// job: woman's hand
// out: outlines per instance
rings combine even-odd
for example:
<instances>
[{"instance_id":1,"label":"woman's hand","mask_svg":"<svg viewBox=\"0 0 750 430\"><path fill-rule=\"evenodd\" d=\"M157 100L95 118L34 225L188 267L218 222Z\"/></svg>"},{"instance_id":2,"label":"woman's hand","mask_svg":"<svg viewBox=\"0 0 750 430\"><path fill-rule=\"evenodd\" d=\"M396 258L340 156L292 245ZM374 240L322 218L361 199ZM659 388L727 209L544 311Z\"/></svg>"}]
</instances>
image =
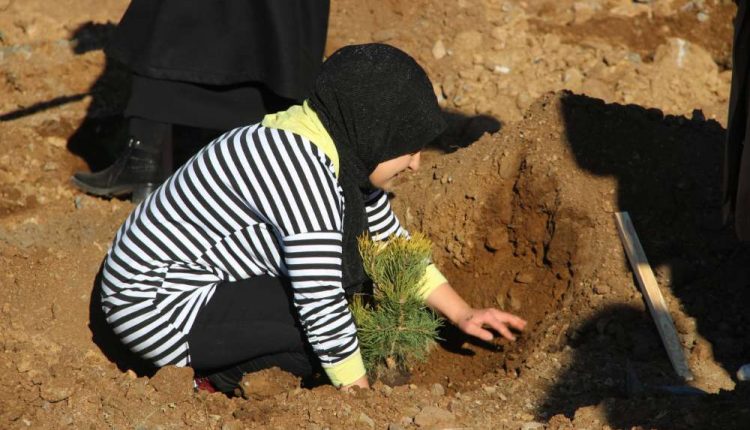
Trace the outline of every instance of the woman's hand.
<instances>
[{"instance_id":1,"label":"woman's hand","mask_svg":"<svg viewBox=\"0 0 750 430\"><path fill-rule=\"evenodd\" d=\"M520 331L524 329L526 325L526 321L512 314L492 308L482 309L476 309L470 308L457 322L458 328L465 333L485 341L491 341L494 337L493 333L488 328L494 330L499 333L505 338L509 340L514 340L516 339L509 327L513 328Z\"/></svg>"},{"instance_id":2,"label":"woman's hand","mask_svg":"<svg viewBox=\"0 0 750 430\"><path fill-rule=\"evenodd\" d=\"M526 321L514 315L493 308L481 309L475 309L469 306L455 291L447 282L436 288L427 298L427 304L433 309L440 313L465 333L485 341L491 341L494 337L488 328L493 329L509 340L515 340L515 336L510 332L510 327L522 331L526 325Z\"/></svg>"},{"instance_id":3,"label":"woman's hand","mask_svg":"<svg viewBox=\"0 0 750 430\"><path fill-rule=\"evenodd\" d=\"M341 386L340 389L343 391L347 391L352 388L352 387L357 386L361 388L368 389L370 388L368 380L367 375L364 375L357 380L350 384Z\"/></svg>"}]
</instances>

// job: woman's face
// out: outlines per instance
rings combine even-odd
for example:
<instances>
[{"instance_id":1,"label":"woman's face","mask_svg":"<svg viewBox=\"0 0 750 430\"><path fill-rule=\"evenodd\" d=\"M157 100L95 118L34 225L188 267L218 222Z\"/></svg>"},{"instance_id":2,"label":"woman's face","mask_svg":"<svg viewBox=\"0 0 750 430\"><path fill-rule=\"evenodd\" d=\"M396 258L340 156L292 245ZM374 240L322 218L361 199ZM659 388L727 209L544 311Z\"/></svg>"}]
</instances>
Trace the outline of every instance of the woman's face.
<instances>
[{"instance_id":1,"label":"woman's face","mask_svg":"<svg viewBox=\"0 0 750 430\"><path fill-rule=\"evenodd\" d=\"M408 154L382 162L376 166L375 170L369 176L370 181L375 187L387 190L393 179L400 173L408 169L414 171L418 170L420 163L420 158L421 152L417 152L412 154Z\"/></svg>"}]
</instances>

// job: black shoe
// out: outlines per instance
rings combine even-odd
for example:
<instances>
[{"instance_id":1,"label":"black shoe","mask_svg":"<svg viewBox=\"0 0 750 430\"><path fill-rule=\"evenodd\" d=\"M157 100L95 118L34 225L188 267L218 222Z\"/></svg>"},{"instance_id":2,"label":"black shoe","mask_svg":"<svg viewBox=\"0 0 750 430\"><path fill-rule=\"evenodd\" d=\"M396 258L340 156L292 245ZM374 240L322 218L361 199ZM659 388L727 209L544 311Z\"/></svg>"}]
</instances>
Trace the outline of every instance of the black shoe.
<instances>
[{"instance_id":1,"label":"black shoe","mask_svg":"<svg viewBox=\"0 0 750 430\"><path fill-rule=\"evenodd\" d=\"M73 184L86 193L104 197L122 196L132 194L131 200L136 204L141 202L163 182L168 173L164 167L163 158L163 150L161 143L157 145L147 145L138 140L131 138L123 153L112 165L105 169L96 173L76 172L72 178Z\"/></svg>"}]
</instances>

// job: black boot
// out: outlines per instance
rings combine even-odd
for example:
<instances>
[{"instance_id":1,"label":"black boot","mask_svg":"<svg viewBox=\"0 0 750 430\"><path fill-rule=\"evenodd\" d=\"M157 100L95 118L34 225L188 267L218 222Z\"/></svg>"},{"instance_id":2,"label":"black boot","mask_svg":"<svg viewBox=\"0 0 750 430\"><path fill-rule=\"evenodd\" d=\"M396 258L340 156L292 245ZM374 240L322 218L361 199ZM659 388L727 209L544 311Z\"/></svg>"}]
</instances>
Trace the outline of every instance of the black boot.
<instances>
[{"instance_id":1,"label":"black boot","mask_svg":"<svg viewBox=\"0 0 750 430\"><path fill-rule=\"evenodd\" d=\"M73 184L86 193L104 197L120 196L130 194L132 202L137 204L141 202L162 183L171 172L171 125L133 118L130 127L132 136L123 152L113 164L104 170L95 173L77 172L72 178Z\"/></svg>"}]
</instances>

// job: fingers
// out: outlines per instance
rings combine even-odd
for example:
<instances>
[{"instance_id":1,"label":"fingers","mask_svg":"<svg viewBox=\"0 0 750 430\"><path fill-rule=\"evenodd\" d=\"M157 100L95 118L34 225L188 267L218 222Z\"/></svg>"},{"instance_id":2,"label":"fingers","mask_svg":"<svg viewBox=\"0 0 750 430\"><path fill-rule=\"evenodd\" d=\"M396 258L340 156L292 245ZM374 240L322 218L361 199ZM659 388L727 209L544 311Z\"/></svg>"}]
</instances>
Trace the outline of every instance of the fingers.
<instances>
[{"instance_id":1,"label":"fingers","mask_svg":"<svg viewBox=\"0 0 750 430\"><path fill-rule=\"evenodd\" d=\"M482 340L487 342L491 341L494 337L492 333L486 329L482 328L482 326L478 324L471 324L465 328L465 333L478 338Z\"/></svg>"},{"instance_id":2,"label":"fingers","mask_svg":"<svg viewBox=\"0 0 750 430\"><path fill-rule=\"evenodd\" d=\"M526 321L516 316L509 313L503 312L493 308L489 308L483 315L487 317L482 321L496 331L505 338L512 341L516 340L516 336L509 329L508 325L520 331L524 329L526 325Z\"/></svg>"},{"instance_id":3,"label":"fingers","mask_svg":"<svg viewBox=\"0 0 750 430\"><path fill-rule=\"evenodd\" d=\"M506 324L493 315L490 315L490 317L486 323L493 329L497 331L501 335L505 338L511 340L515 340L516 338L511 332L508 328Z\"/></svg>"},{"instance_id":4,"label":"fingers","mask_svg":"<svg viewBox=\"0 0 750 430\"><path fill-rule=\"evenodd\" d=\"M491 341L495 336L488 330L484 327L490 328L494 330L510 340L514 340L515 338L506 325L493 314L490 309L486 309L475 312L470 323L467 326L465 332L486 341Z\"/></svg>"},{"instance_id":5,"label":"fingers","mask_svg":"<svg viewBox=\"0 0 750 430\"><path fill-rule=\"evenodd\" d=\"M369 382L366 374L361 377L355 381L350 384L339 387L341 391L348 391L352 389L352 387L357 386L361 388L366 388L364 389L370 388L369 386Z\"/></svg>"},{"instance_id":6,"label":"fingers","mask_svg":"<svg viewBox=\"0 0 750 430\"><path fill-rule=\"evenodd\" d=\"M495 331L505 338L512 341L516 340L516 336L512 333L508 326L518 330L523 330L526 326L526 321L512 314L500 311L492 308L474 311L462 328L465 333L476 337L485 341L490 341L494 338L493 333L486 329L489 328Z\"/></svg>"},{"instance_id":7,"label":"fingers","mask_svg":"<svg viewBox=\"0 0 750 430\"><path fill-rule=\"evenodd\" d=\"M514 328L518 330L522 330L527 326L527 322L521 318L509 313L500 311L496 309L493 309L495 318L502 322L510 324Z\"/></svg>"}]
</instances>

